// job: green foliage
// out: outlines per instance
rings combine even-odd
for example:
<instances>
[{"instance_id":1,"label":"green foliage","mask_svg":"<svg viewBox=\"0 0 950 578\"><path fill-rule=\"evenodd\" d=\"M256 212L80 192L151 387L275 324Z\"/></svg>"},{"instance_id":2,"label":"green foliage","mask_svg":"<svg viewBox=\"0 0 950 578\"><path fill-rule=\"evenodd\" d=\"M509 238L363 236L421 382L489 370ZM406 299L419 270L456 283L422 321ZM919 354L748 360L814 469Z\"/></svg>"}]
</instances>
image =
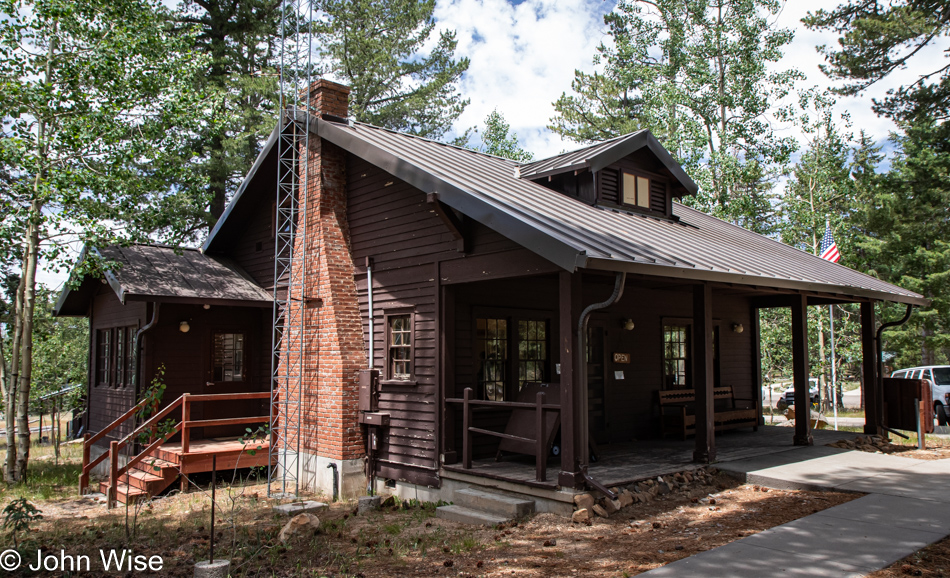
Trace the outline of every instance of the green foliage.
<instances>
[{"instance_id":1,"label":"green foliage","mask_svg":"<svg viewBox=\"0 0 950 578\"><path fill-rule=\"evenodd\" d=\"M36 399L44 395L58 391L69 385L86 385L88 375L87 371L89 338L87 318L73 317L52 317L52 310L57 298L57 293L40 286L37 292L37 304L34 328L33 358L34 360L32 397ZM60 406L64 412L79 406L78 402L86 387L81 387L67 395Z\"/></svg>"},{"instance_id":2,"label":"green foliage","mask_svg":"<svg viewBox=\"0 0 950 578\"><path fill-rule=\"evenodd\" d=\"M801 74L795 70L769 71L792 38L791 30L773 29L769 22L782 7L778 0L739 0L717 3L706 0L624 0L605 19L612 42L600 45L595 61L604 65L604 74L575 73L572 97L565 94L554 103L557 112L550 129L580 142L601 140L643 128L650 129L701 186L700 196L687 202L758 232L770 233L773 229L771 188L797 146L793 137L780 135L772 129L771 109L786 96Z\"/></svg>"},{"instance_id":3,"label":"green foliage","mask_svg":"<svg viewBox=\"0 0 950 578\"><path fill-rule=\"evenodd\" d=\"M457 83L469 65L467 57L455 61L454 52L457 44L454 31L440 31L435 39L434 0L320 0L315 5L327 15L327 22L316 27L325 70L350 87L350 115L357 121L431 138L439 138L447 132L469 102L459 95Z\"/></svg>"},{"instance_id":4,"label":"green foliage","mask_svg":"<svg viewBox=\"0 0 950 578\"><path fill-rule=\"evenodd\" d=\"M15 547L19 548L19 536L20 534L29 532L31 526L34 522L43 518L41 511L24 498L19 498L11 501L3 510L3 527L11 533L14 541Z\"/></svg>"},{"instance_id":5,"label":"green foliage","mask_svg":"<svg viewBox=\"0 0 950 578\"><path fill-rule=\"evenodd\" d=\"M162 363L157 368L150 384L142 394L140 402L144 402L142 407L136 415L136 423L143 423L158 410L167 387L164 381L165 367ZM142 431L138 436L136 441L141 444L146 445L159 438L167 439L175 433L176 424L174 419L169 419L155 424L150 428Z\"/></svg>"},{"instance_id":6,"label":"green foliage","mask_svg":"<svg viewBox=\"0 0 950 578\"><path fill-rule=\"evenodd\" d=\"M893 72L902 69L922 50L941 41L950 31L950 10L944 0L900 0L884 3L861 0L847 0L832 10L819 10L802 20L809 28L831 31L840 34L836 48L820 47L828 63L821 68L831 79L847 81L838 92L848 95L856 95ZM933 63L930 72L921 76L914 82L891 91L884 100L874 100L874 109L878 114L906 121L920 117L924 118L945 119L950 111L950 77L946 65Z\"/></svg>"},{"instance_id":7,"label":"green foliage","mask_svg":"<svg viewBox=\"0 0 950 578\"><path fill-rule=\"evenodd\" d=\"M522 162L530 161L534 157L531 153L520 148L516 133L510 131L510 126L496 108L485 120L485 127L481 138L483 146L480 150L489 154Z\"/></svg>"}]
</instances>

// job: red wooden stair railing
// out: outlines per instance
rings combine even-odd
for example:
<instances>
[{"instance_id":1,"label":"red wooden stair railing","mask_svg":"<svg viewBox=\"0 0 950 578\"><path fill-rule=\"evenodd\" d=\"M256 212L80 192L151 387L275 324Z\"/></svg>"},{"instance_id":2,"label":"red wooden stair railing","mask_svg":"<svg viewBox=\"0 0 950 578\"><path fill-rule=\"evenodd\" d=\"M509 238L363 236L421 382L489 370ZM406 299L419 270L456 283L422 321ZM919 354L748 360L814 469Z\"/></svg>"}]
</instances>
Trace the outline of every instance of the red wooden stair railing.
<instances>
[{"instance_id":1,"label":"red wooden stair railing","mask_svg":"<svg viewBox=\"0 0 950 578\"><path fill-rule=\"evenodd\" d=\"M84 494L88 488L90 472L104 460L109 459L109 476L107 502L110 509L116 503L119 480L140 462L151 454L170 438L181 432L181 455L188 455L190 448L190 433L194 427L211 427L260 423L269 423L272 416L259 416L198 420L191 420L191 404L209 401L223 401L261 399L270 399L270 392L183 395L144 422L121 440L112 440L108 451L91 460L91 447L122 424L138 415L146 405L146 401L140 402L102 430L93 435L85 434L83 445L83 467L79 479L80 494ZM151 432L149 445L128 460L124 466L119 467L119 454L123 449L140 436L144 432ZM162 437L154 438L155 429L159 422L180 407L180 418L171 431Z\"/></svg>"}]
</instances>

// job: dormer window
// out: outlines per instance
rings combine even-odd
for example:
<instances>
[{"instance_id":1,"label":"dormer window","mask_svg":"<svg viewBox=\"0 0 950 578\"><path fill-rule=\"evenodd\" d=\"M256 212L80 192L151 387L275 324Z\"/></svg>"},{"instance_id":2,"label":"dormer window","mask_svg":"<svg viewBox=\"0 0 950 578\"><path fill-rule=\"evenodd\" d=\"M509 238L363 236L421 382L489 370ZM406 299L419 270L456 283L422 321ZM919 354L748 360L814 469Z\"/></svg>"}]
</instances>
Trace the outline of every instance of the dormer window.
<instances>
[{"instance_id":1,"label":"dormer window","mask_svg":"<svg viewBox=\"0 0 950 578\"><path fill-rule=\"evenodd\" d=\"M625 172L623 174L622 192L624 204L646 209L650 209L650 179L645 177Z\"/></svg>"}]
</instances>

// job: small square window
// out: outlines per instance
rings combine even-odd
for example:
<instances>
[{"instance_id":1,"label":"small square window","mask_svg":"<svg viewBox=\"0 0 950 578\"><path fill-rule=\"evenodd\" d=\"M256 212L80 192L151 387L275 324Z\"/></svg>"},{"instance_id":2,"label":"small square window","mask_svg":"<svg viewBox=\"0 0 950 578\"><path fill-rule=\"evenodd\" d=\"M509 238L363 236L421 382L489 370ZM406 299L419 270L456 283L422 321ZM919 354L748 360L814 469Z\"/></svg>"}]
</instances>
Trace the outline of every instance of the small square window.
<instances>
[{"instance_id":1,"label":"small square window","mask_svg":"<svg viewBox=\"0 0 950 578\"><path fill-rule=\"evenodd\" d=\"M623 202L625 204L647 209L650 209L650 181L648 178L635 175L628 173L623 173Z\"/></svg>"}]
</instances>

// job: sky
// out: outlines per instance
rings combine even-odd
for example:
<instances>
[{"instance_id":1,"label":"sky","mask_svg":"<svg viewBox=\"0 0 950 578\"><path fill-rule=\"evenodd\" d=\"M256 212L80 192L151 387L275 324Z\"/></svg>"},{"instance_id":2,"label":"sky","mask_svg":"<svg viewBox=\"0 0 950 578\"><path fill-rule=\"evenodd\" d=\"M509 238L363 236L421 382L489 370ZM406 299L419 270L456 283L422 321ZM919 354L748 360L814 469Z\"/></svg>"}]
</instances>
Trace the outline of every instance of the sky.
<instances>
[{"instance_id":1,"label":"sky","mask_svg":"<svg viewBox=\"0 0 950 578\"><path fill-rule=\"evenodd\" d=\"M613 8L614 3L597 0L526 0L516 3L499 0L437 0L435 17L440 27L456 30L458 42L457 55L470 57L471 64L461 83L461 93L472 101L456 125L456 129L482 125L486 116L496 107L519 137L522 147L541 158L579 147L546 129L554 113L553 102L564 92L570 93L574 70L594 71L593 57L599 44L608 39L602 16ZM816 0L790 0L775 20L777 27L793 29L795 36L776 69L797 68L807 76L798 88L831 86L830 81L818 68L824 60L815 47L821 44L835 45L837 35L808 30L800 21L808 12L833 6L832 2ZM927 64L944 59L941 50L947 43L918 54L905 71L900 71L859 97L839 97L836 113L849 113L855 131L863 128L879 141L885 140L894 125L872 113L872 97L883 97L887 89L916 79L921 69L927 70Z\"/></svg>"},{"instance_id":2,"label":"sky","mask_svg":"<svg viewBox=\"0 0 950 578\"><path fill-rule=\"evenodd\" d=\"M600 0L527 0L512 2L501 0L437 0L434 15L438 28L456 31L458 43L456 56L470 58L471 63L460 84L461 94L471 102L454 126L457 134L472 126L481 127L489 113L497 108L517 135L521 146L539 159L581 146L564 140L546 128L554 114L553 102L564 92L570 92L575 69L591 72L597 46L608 39L602 16L614 8L615 2ZM794 41L785 49L785 57L774 66L778 70L795 67L806 75L798 88L831 86L830 80L818 69L824 58L814 48L821 44L835 45L836 35L808 30L800 21L808 12L832 6L827 0L789 0L775 20L777 26L795 31ZM924 51L910 61L908 66L858 97L839 97L835 112L849 114L855 132L863 128L879 142L884 142L895 127L891 122L874 115L871 98L883 96L888 89L914 80L934 62L945 60L941 50L948 47L945 38L944 43ZM38 279L51 287L60 287L65 279L65 274L42 271ZM778 130L795 130L775 124ZM178 0L165 0L171 6Z\"/></svg>"}]
</instances>

